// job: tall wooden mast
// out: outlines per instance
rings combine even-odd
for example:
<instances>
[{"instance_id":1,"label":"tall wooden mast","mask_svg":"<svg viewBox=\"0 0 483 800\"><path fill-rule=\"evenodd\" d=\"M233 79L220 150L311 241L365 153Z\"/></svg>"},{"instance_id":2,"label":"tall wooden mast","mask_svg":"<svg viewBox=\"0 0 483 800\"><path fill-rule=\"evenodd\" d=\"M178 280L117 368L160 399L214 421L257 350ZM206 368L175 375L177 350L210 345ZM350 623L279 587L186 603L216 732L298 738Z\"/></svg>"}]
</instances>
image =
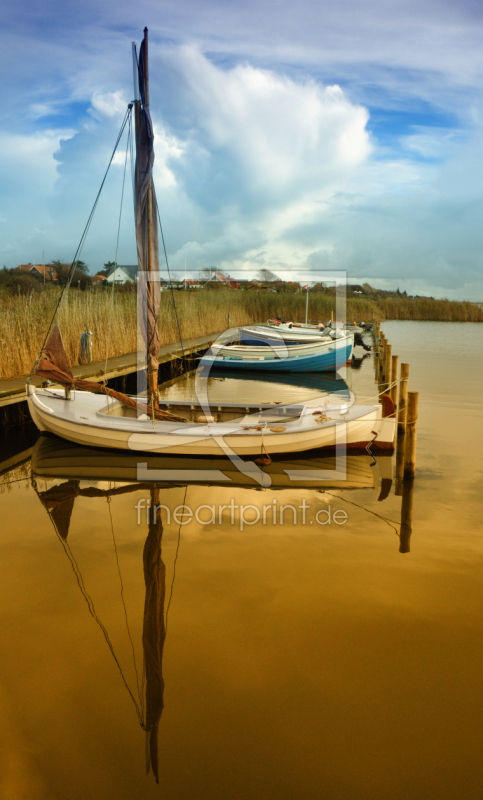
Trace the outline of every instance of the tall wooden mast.
<instances>
[{"instance_id":1,"label":"tall wooden mast","mask_svg":"<svg viewBox=\"0 0 483 800\"><path fill-rule=\"evenodd\" d=\"M156 266L157 260L155 254L155 240L154 231L157 224L156 215L156 204L154 198L153 182L151 177L146 195L145 242L143 249L143 264L139 267L148 273L146 284L147 295L146 300L150 308L155 308L154 295L159 288L157 284L159 277ZM134 106L136 145L136 152L139 152L142 123L142 115L149 112L149 79L148 56L148 31L147 26L144 30L142 69L139 69L135 42L133 47L134 91L135 97ZM147 384L148 402L153 408L159 408L158 393L158 368L149 363L152 359L148 356ZM141 80L144 85L139 85ZM146 343L149 348L148 339Z\"/></svg>"},{"instance_id":2,"label":"tall wooden mast","mask_svg":"<svg viewBox=\"0 0 483 800\"><path fill-rule=\"evenodd\" d=\"M155 290L155 286L154 281L159 280L159 275L155 275L154 258L154 249L153 228L158 222L154 219L153 188L153 181L151 180L148 190L147 201L147 239L148 249L148 271L150 275L148 282L148 293L152 294ZM158 370L148 368L148 403L154 408L159 408L158 391ZM144 52L145 56L144 67L144 85L145 107L149 111L149 77L148 54L148 30L146 26L144 29Z\"/></svg>"}]
</instances>

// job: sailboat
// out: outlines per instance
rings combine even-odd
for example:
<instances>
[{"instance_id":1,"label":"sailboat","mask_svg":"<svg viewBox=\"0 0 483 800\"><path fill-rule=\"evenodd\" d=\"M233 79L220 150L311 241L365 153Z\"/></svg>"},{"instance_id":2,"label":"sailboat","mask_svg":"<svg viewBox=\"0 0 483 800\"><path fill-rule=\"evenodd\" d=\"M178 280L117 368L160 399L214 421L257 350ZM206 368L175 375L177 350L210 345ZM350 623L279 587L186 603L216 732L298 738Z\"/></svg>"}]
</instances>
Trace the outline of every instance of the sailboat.
<instances>
[{"instance_id":1,"label":"sailboat","mask_svg":"<svg viewBox=\"0 0 483 800\"><path fill-rule=\"evenodd\" d=\"M157 319L160 301L157 203L153 180L154 138L149 99L148 32L146 27L138 58L134 45L135 100L127 108L134 111L136 147L135 180L135 223L139 270L138 299L143 300L139 323L144 342L147 367L147 396L129 396L113 390L104 383L74 379L64 346L57 315L75 267L75 260L42 349L29 377L26 389L31 416L38 428L79 444L122 450L147 451L188 455L214 455L240 459L244 456L296 452L341 444L351 447L371 445L382 448L393 448L395 429L394 409L390 407L390 400L361 406L343 402L333 403L326 397L300 404L230 403L211 409L207 397L206 371L197 372L195 384L197 399L184 402L160 403L158 392L158 357L160 342ZM32 379L35 374L54 385L36 387ZM239 459L238 465L242 472L245 468Z\"/></svg>"}]
</instances>

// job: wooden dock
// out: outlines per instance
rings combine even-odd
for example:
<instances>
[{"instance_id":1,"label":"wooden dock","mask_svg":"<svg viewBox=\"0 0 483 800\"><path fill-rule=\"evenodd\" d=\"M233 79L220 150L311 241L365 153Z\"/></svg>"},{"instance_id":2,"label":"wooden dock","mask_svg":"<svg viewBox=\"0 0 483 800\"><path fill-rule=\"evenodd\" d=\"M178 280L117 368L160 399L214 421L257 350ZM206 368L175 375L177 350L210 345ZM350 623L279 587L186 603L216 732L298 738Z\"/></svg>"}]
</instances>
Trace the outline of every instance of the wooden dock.
<instances>
[{"instance_id":1,"label":"wooden dock","mask_svg":"<svg viewBox=\"0 0 483 800\"><path fill-rule=\"evenodd\" d=\"M75 378L88 379L95 379L102 378L109 380L137 372L147 365L138 363L138 354L136 352L110 358L107 361L107 373L104 375L105 360L92 362L85 365L73 366L72 371ZM180 343L166 345L161 348L159 354L159 361L160 365L180 359L184 356L190 356L198 352L205 351L219 334L215 333L183 341L183 349ZM16 378L0 380L0 408L14 404L26 401L27 397L25 389L27 375ZM33 375L32 382L35 386L41 386L42 378Z\"/></svg>"}]
</instances>

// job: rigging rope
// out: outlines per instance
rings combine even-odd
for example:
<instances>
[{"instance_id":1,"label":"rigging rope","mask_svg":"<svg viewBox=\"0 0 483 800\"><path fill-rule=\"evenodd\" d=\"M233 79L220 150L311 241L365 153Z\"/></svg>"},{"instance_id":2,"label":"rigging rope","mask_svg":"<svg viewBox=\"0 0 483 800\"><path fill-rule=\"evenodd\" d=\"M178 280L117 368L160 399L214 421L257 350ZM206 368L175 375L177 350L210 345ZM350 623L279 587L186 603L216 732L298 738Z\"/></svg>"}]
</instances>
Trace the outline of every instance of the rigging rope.
<instances>
[{"instance_id":1,"label":"rigging rope","mask_svg":"<svg viewBox=\"0 0 483 800\"><path fill-rule=\"evenodd\" d=\"M349 500L339 495L336 495L324 489L324 493L332 497L338 498L345 502L353 505L364 510L368 513L372 514L386 522L395 532L399 538L399 534L397 530L393 525L400 525L401 527L401 522L394 521L387 518L359 504Z\"/></svg>"},{"instance_id":2,"label":"rigging rope","mask_svg":"<svg viewBox=\"0 0 483 800\"><path fill-rule=\"evenodd\" d=\"M117 234L114 265L114 271L117 267L118 249L119 245L121 221L122 214L126 172L128 155L132 133L132 114L130 114L129 119L128 132L124 167L120 205ZM103 382L105 383L105 376L107 372L107 366L112 318L114 303L114 295L115 281L113 278L112 283L111 294L107 326L106 351L105 357L104 376Z\"/></svg>"},{"instance_id":3,"label":"rigging rope","mask_svg":"<svg viewBox=\"0 0 483 800\"><path fill-rule=\"evenodd\" d=\"M167 269L174 310L182 354L181 358L184 364L185 372L187 374L187 367L186 358L179 320L177 310L172 283L167 253L164 236L159 209L159 206L156 202L157 208L157 214L163 247Z\"/></svg>"},{"instance_id":4,"label":"rigging rope","mask_svg":"<svg viewBox=\"0 0 483 800\"><path fill-rule=\"evenodd\" d=\"M119 132L105 173L82 235L69 270L66 282L62 290L44 340L39 354L29 374L27 382L29 382L31 377L36 370L45 347L51 332L57 319L65 294L70 287L75 268L80 256L96 209L110 168L126 125L132 113L132 104L129 104L127 109Z\"/></svg>"},{"instance_id":5,"label":"rigging rope","mask_svg":"<svg viewBox=\"0 0 483 800\"><path fill-rule=\"evenodd\" d=\"M130 630L126 605L124 598L124 587L121 572L118 553L117 545L115 537L113 522L111 504L111 498L109 495L107 499L112 537L121 590L121 598L123 606L127 632L131 646L134 670L135 671L139 702L140 707L143 719L145 718L145 713L144 700L141 689L135 653L135 649Z\"/></svg>"},{"instance_id":6,"label":"rigging rope","mask_svg":"<svg viewBox=\"0 0 483 800\"><path fill-rule=\"evenodd\" d=\"M165 639L167 635L168 625L168 614L173 594L174 584L175 579L176 575L176 565L178 557L180 545L180 539L182 520L183 522L184 511L179 524L178 533L177 547L173 567L173 575L171 584L170 593L165 615ZM186 484L184 497L183 504L183 508L185 508L188 484Z\"/></svg>"},{"instance_id":7,"label":"rigging rope","mask_svg":"<svg viewBox=\"0 0 483 800\"><path fill-rule=\"evenodd\" d=\"M47 511L55 532L66 554L75 575L80 590L87 604L89 612L100 628L121 676L123 682L134 704L140 725L144 728L144 721L142 713L134 696L127 682L119 661L116 655L107 630L95 611L95 606L86 588L77 562L67 542L60 536L50 511Z\"/></svg>"}]
</instances>

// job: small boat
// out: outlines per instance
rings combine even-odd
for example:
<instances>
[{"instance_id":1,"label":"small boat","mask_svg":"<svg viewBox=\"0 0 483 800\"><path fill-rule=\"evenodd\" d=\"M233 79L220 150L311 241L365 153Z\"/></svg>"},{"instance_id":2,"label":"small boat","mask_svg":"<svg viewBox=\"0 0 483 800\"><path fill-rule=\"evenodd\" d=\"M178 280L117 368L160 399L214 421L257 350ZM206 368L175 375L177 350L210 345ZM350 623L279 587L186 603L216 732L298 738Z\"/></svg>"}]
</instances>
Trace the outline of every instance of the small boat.
<instances>
[{"instance_id":1,"label":"small boat","mask_svg":"<svg viewBox=\"0 0 483 800\"><path fill-rule=\"evenodd\" d=\"M299 328L294 328L290 325L280 326L276 328L268 326L258 325L245 326L240 328L240 340L242 345L262 345L279 344L284 343L288 345L310 343L331 342L335 337L324 332L328 329L316 330L310 330Z\"/></svg>"},{"instance_id":2,"label":"small boat","mask_svg":"<svg viewBox=\"0 0 483 800\"><path fill-rule=\"evenodd\" d=\"M160 402L158 388L159 329L157 319L160 299L157 206L153 180L154 136L149 108L148 53L147 28L138 58L135 52L135 101L129 105L125 120L134 108L136 149L135 178L135 222L139 269L138 296L142 310L140 328L145 343L144 362L147 366L147 396L129 396L111 389L105 383L74 379L63 343L58 320L59 311L76 264L74 260L42 349L27 382L27 397L32 418L39 429L79 444L123 450L191 455L229 456L241 471L256 474L261 483L266 477L253 462L247 467L240 457L299 452L344 443L349 447L370 445L383 448L393 447L395 420L381 404L358 406L324 397L298 404L229 402L211 409L208 400L206 370L199 370L195 379L196 400L172 403ZM347 361L352 351L352 338L350 334L320 344L296 346L283 359L279 348L257 348L244 355L240 350L225 352L226 345L213 345L211 352L201 360L203 367L221 363L226 367L268 371L281 369L300 372L336 369ZM34 374L49 385L34 386Z\"/></svg>"},{"instance_id":3,"label":"small boat","mask_svg":"<svg viewBox=\"0 0 483 800\"><path fill-rule=\"evenodd\" d=\"M350 448L372 445L375 449L393 447L395 428L394 416L385 416L381 404L353 405L342 402L331 402L330 396L292 405L228 403L209 408L189 400L159 403L159 411L165 418L152 418L146 413L138 417L137 409L102 394L76 391L74 400L66 398L63 389L41 388L30 392L29 405L32 418L39 429L80 444L124 450L192 455L228 455L247 456L297 452L343 444ZM142 407L144 398L131 398Z\"/></svg>"},{"instance_id":4,"label":"small boat","mask_svg":"<svg viewBox=\"0 0 483 800\"><path fill-rule=\"evenodd\" d=\"M258 344L250 345L245 345L214 343L200 361L202 367L223 366L223 368L264 371L314 372L327 371L336 371L350 359L353 347L353 335L348 333L337 338L330 337L326 340L301 344L293 344L289 347L282 341L269 345Z\"/></svg>"},{"instance_id":5,"label":"small boat","mask_svg":"<svg viewBox=\"0 0 483 800\"><path fill-rule=\"evenodd\" d=\"M287 323L277 325L255 325L240 327L240 342L244 345L274 345L283 343L288 346L303 344L315 344L325 342L329 342L334 339L349 335L353 336L353 347L360 346L367 350L372 349L363 341L362 334L366 332L364 328L359 328L354 326L344 327L332 327L330 322L325 326L318 327L299 324Z\"/></svg>"},{"instance_id":6,"label":"small boat","mask_svg":"<svg viewBox=\"0 0 483 800\"><path fill-rule=\"evenodd\" d=\"M319 332L327 333L328 331L337 329L364 332L367 328L364 323L358 324L354 322L344 321L343 322L330 320L325 323L320 322L316 324L307 322L303 323L288 321L284 319L274 318L267 320L266 326L273 328L278 328L282 330L289 329L295 332L299 330L302 332L310 332L314 333Z\"/></svg>"}]
</instances>

